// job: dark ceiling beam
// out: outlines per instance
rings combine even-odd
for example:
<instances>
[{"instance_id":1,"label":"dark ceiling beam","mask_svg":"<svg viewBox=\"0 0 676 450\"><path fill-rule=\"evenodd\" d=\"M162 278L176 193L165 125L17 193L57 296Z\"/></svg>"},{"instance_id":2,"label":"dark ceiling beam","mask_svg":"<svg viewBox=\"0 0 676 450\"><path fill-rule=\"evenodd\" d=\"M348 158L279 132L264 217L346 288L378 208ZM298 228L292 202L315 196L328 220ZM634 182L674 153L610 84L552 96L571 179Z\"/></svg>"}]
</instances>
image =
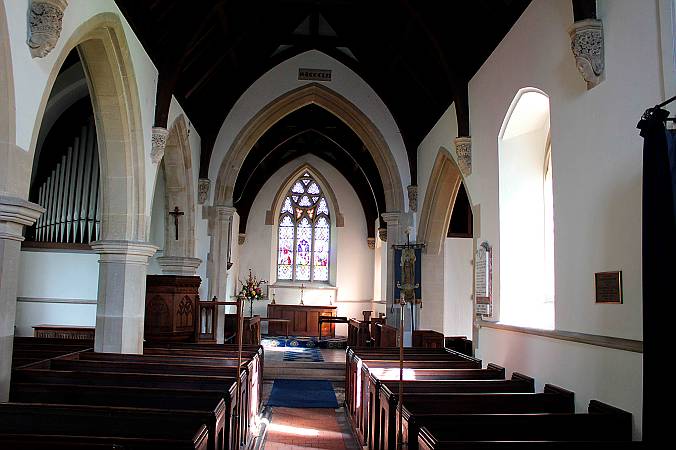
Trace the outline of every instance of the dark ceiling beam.
<instances>
[{"instance_id":1,"label":"dark ceiling beam","mask_svg":"<svg viewBox=\"0 0 676 450\"><path fill-rule=\"evenodd\" d=\"M456 116L458 128L458 135L464 137L469 136L470 125L469 124L469 111L468 102L465 98L468 87L468 80L464 80L455 73L451 68L448 62L444 51L435 33L429 28L421 17L418 11L410 4L408 0L399 0L417 22L420 28L428 38L433 48L439 62L447 78L452 93L453 91L453 101L456 102ZM412 184L416 184L417 181L412 180Z\"/></svg>"},{"instance_id":2,"label":"dark ceiling beam","mask_svg":"<svg viewBox=\"0 0 676 450\"><path fill-rule=\"evenodd\" d=\"M575 22L581 21L587 19L597 19L597 9L596 0L572 0L573 13Z\"/></svg>"}]
</instances>

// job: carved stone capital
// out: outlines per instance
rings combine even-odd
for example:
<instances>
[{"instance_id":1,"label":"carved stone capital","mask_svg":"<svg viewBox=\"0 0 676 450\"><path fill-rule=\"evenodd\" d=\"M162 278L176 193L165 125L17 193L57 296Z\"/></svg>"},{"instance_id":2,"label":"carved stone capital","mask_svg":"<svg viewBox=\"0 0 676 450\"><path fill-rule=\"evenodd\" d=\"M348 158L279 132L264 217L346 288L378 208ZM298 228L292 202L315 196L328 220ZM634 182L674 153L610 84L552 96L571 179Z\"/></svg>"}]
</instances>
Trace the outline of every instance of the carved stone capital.
<instances>
[{"instance_id":1,"label":"carved stone capital","mask_svg":"<svg viewBox=\"0 0 676 450\"><path fill-rule=\"evenodd\" d=\"M168 129L161 127L152 127L152 143L151 158L153 163L158 164L162 159L164 155L168 133Z\"/></svg>"},{"instance_id":2,"label":"carved stone capital","mask_svg":"<svg viewBox=\"0 0 676 450\"><path fill-rule=\"evenodd\" d=\"M373 238L369 237L368 239L367 237L367 244L369 249L374 250L375 248L375 238Z\"/></svg>"},{"instance_id":3,"label":"carved stone capital","mask_svg":"<svg viewBox=\"0 0 676 450\"><path fill-rule=\"evenodd\" d=\"M91 242L91 247L94 252L100 254L100 262L134 263L139 264L147 264L149 258L153 256L158 249L158 247L149 243L141 241L117 240L103 240Z\"/></svg>"},{"instance_id":4,"label":"carved stone capital","mask_svg":"<svg viewBox=\"0 0 676 450\"><path fill-rule=\"evenodd\" d=\"M595 19L587 19L581 21L575 22L569 30L569 34L571 38L571 49L575 58L577 68L587 84L587 89L591 89L600 83L604 78L604 45L603 26L602 21Z\"/></svg>"},{"instance_id":5,"label":"carved stone capital","mask_svg":"<svg viewBox=\"0 0 676 450\"><path fill-rule=\"evenodd\" d=\"M472 154L471 137L457 137L454 141L456 152L458 165L461 172L464 176L469 176L472 172Z\"/></svg>"},{"instance_id":6,"label":"carved stone capital","mask_svg":"<svg viewBox=\"0 0 676 450\"><path fill-rule=\"evenodd\" d=\"M5 239L19 241L23 241L23 227L32 225L40 216L45 211L44 208L37 204L15 197L0 195L0 239Z\"/></svg>"},{"instance_id":7,"label":"carved stone capital","mask_svg":"<svg viewBox=\"0 0 676 450\"><path fill-rule=\"evenodd\" d=\"M386 242L387 242L387 228L382 227L384 228L378 228L378 234L381 241Z\"/></svg>"},{"instance_id":8,"label":"carved stone capital","mask_svg":"<svg viewBox=\"0 0 676 450\"><path fill-rule=\"evenodd\" d=\"M418 186L416 185L409 185L407 188L408 196L409 210L413 212L416 212L418 208Z\"/></svg>"},{"instance_id":9,"label":"carved stone capital","mask_svg":"<svg viewBox=\"0 0 676 450\"><path fill-rule=\"evenodd\" d=\"M209 195L210 187L210 180L206 178L200 178L198 181L198 204L204 204L207 200Z\"/></svg>"},{"instance_id":10,"label":"carved stone capital","mask_svg":"<svg viewBox=\"0 0 676 450\"><path fill-rule=\"evenodd\" d=\"M56 45L62 30L62 21L64 11L68 4L68 0L31 0L28 21L28 39L27 43L33 58L41 58L47 56Z\"/></svg>"}]
</instances>

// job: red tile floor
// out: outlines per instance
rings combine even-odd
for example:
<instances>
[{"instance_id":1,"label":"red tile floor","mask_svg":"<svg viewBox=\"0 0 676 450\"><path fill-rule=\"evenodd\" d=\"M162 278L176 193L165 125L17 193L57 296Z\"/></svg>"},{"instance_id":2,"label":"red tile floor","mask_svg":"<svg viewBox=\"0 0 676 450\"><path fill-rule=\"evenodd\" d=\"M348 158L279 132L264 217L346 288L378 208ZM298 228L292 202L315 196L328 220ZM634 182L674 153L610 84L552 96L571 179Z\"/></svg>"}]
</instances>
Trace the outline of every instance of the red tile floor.
<instances>
[{"instance_id":1,"label":"red tile floor","mask_svg":"<svg viewBox=\"0 0 676 450\"><path fill-rule=\"evenodd\" d=\"M346 450L355 447L352 443L353 437L345 434L339 422L338 414L343 414L342 409L306 408L272 407L272 421L267 427L267 434L264 450L294 450L321 449Z\"/></svg>"}]
</instances>

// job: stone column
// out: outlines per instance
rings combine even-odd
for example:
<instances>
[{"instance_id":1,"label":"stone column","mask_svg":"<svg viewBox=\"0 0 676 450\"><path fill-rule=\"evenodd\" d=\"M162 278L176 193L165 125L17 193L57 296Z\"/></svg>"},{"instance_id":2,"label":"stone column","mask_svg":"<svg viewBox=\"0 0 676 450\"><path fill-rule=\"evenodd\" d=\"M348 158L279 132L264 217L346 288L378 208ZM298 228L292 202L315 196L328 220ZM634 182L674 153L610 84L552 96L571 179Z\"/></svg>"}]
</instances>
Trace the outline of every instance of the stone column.
<instances>
[{"instance_id":1,"label":"stone column","mask_svg":"<svg viewBox=\"0 0 676 450\"><path fill-rule=\"evenodd\" d=\"M95 352L105 352L135 354L142 354L143 349L146 277L148 261L158 248L145 242L122 240L104 240L94 242L91 246L94 251L100 254L99 278L96 320Z\"/></svg>"},{"instance_id":2,"label":"stone column","mask_svg":"<svg viewBox=\"0 0 676 450\"><path fill-rule=\"evenodd\" d=\"M409 221L407 213L398 212L385 212L380 215L386 223L386 231L385 236L387 248L387 290L386 294L387 304L387 311L386 315L388 325L399 327L399 307L392 308L394 297L394 250L391 246L405 243L405 231ZM382 234L380 232L382 241Z\"/></svg>"},{"instance_id":3,"label":"stone column","mask_svg":"<svg viewBox=\"0 0 676 450\"><path fill-rule=\"evenodd\" d=\"M219 301L228 301L228 282L229 250L232 245L232 237L233 231L231 227L236 208L228 206L214 206L211 211L209 225L211 240L207 271L209 280L209 300L215 296ZM217 330L216 337L218 343L224 343L224 325L225 305L218 308L216 323Z\"/></svg>"},{"instance_id":4,"label":"stone column","mask_svg":"<svg viewBox=\"0 0 676 450\"><path fill-rule=\"evenodd\" d=\"M19 273L20 245L23 240L23 227L32 225L45 210L39 205L14 197L0 195L0 403L8 400L10 380L16 310L17 289Z\"/></svg>"}]
</instances>

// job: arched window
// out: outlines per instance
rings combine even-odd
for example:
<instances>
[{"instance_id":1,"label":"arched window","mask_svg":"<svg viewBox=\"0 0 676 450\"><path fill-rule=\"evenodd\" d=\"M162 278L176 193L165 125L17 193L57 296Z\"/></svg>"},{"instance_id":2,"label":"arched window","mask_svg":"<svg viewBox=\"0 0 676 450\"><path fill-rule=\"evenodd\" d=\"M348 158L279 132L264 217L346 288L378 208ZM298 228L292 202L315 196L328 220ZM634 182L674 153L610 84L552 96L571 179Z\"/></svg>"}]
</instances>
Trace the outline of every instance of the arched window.
<instances>
[{"instance_id":1,"label":"arched window","mask_svg":"<svg viewBox=\"0 0 676 450\"><path fill-rule=\"evenodd\" d=\"M498 142L499 155L500 287L499 318L501 323L538 328L551 329L555 327L554 279L554 240L552 164L550 138L550 114L549 97L537 89L525 88L517 94L505 119Z\"/></svg>"},{"instance_id":2,"label":"arched window","mask_svg":"<svg viewBox=\"0 0 676 450\"><path fill-rule=\"evenodd\" d=\"M277 280L329 282L330 218L328 203L320 186L308 172L304 172L292 185L282 203L279 219L278 240Z\"/></svg>"}]
</instances>

